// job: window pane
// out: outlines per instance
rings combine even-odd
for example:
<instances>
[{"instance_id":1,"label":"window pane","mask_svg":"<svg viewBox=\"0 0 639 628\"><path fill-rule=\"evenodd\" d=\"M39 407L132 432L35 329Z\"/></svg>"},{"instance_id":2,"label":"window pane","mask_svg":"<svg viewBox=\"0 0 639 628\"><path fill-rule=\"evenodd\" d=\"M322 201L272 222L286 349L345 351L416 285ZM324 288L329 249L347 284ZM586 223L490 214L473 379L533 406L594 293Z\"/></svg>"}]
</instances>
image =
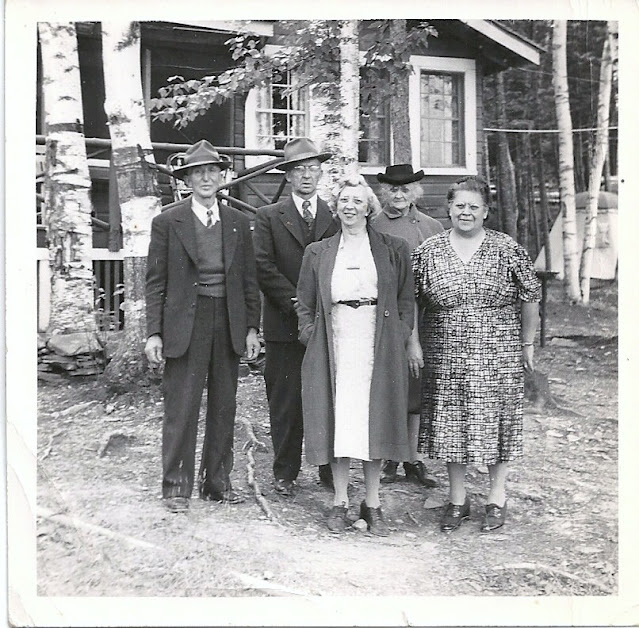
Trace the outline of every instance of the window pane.
<instances>
[{"instance_id":1,"label":"window pane","mask_svg":"<svg viewBox=\"0 0 639 628\"><path fill-rule=\"evenodd\" d=\"M420 153L422 166L446 167L464 165L461 161L463 153L463 74L451 73L433 73L422 71L420 77Z\"/></svg>"}]
</instances>

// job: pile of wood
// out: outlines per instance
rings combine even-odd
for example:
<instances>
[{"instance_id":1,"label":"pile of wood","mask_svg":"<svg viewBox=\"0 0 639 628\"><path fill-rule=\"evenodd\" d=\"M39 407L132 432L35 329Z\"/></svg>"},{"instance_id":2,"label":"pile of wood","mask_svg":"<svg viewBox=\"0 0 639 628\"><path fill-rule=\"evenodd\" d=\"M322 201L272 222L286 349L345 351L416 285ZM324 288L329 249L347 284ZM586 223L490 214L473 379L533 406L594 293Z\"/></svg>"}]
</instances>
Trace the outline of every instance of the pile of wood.
<instances>
[{"instance_id":1,"label":"pile of wood","mask_svg":"<svg viewBox=\"0 0 639 628\"><path fill-rule=\"evenodd\" d=\"M104 349L97 337L82 333L73 333L71 334L56 334L47 339L38 335L38 379L45 381L57 381L68 376L93 376L102 373L106 365L106 358Z\"/></svg>"}]
</instances>

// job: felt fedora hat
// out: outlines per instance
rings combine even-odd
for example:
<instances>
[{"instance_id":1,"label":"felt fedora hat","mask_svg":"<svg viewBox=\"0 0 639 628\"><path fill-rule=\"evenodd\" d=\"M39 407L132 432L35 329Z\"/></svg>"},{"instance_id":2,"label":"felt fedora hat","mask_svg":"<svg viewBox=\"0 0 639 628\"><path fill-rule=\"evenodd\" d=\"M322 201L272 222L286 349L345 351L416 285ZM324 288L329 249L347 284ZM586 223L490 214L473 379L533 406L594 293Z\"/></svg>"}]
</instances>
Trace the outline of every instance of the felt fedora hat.
<instances>
[{"instance_id":1,"label":"felt fedora hat","mask_svg":"<svg viewBox=\"0 0 639 628\"><path fill-rule=\"evenodd\" d=\"M333 154L326 152L320 152L314 142L308 138L303 137L290 140L284 147L284 162L278 165L277 169L285 171L289 170L298 163L310 159L318 159L321 163L331 158Z\"/></svg>"},{"instance_id":2,"label":"felt fedora hat","mask_svg":"<svg viewBox=\"0 0 639 628\"><path fill-rule=\"evenodd\" d=\"M182 165L173 169L173 175L182 179L188 173L188 169L196 166L213 164L218 166L222 170L230 167L231 163L230 161L222 159L219 154L215 149L208 141L203 139L190 146L185 152Z\"/></svg>"},{"instance_id":3,"label":"felt fedora hat","mask_svg":"<svg viewBox=\"0 0 639 628\"><path fill-rule=\"evenodd\" d=\"M377 173L377 179L380 183L384 183L392 185L402 185L418 181L422 179L425 176L423 170L414 172L411 164L401 164L397 165L392 165L387 167L384 173Z\"/></svg>"}]
</instances>

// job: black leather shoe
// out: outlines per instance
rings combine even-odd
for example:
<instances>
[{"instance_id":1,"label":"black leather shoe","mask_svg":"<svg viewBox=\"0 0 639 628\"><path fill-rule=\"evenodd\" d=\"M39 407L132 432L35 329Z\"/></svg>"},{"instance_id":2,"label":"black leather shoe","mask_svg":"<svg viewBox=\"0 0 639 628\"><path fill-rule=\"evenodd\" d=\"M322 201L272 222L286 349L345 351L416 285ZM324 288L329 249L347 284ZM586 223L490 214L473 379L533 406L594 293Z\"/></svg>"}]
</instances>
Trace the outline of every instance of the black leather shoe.
<instances>
[{"instance_id":1,"label":"black leather shoe","mask_svg":"<svg viewBox=\"0 0 639 628\"><path fill-rule=\"evenodd\" d=\"M481 532L488 532L499 528L504 525L507 511L507 503L505 502L503 508L493 503L489 504L485 506L485 512L481 527Z\"/></svg>"},{"instance_id":2,"label":"black leather shoe","mask_svg":"<svg viewBox=\"0 0 639 628\"><path fill-rule=\"evenodd\" d=\"M325 465L319 465L319 478L320 484L327 488L334 489L332 469L329 463Z\"/></svg>"},{"instance_id":3,"label":"black leather shoe","mask_svg":"<svg viewBox=\"0 0 639 628\"><path fill-rule=\"evenodd\" d=\"M331 532L338 533L345 531L347 527L350 527L351 523L347 516L347 506L333 506L327 518L327 527Z\"/></svg>"},{"instance_id":4,"label":"black leather shoe","mask_svg":"<svg viewBox=\"0 0 639 628\"><path fill-rule=\"evenodd\" d=\"M391 483L395 482L397 474L398 462L387 460L384 465L382 470L381 483Z\"/></svg>"},{"instance_id":5,"label":"black leather shoe","mask_svg":"<svg viewBox=\"0 0 639 628\"><path fill-rule=\"evenodd\" d=\"M229 489L223 492L211 490L200 490L200 499L207 501L214 501L229 504L237 504L245 502L246 498L232 489Z\"/></svg>"},{"instance_id":6,"label":"black leather shoe","mask_svg":"<svg viewBox=\"0 0 639 628\"><path fill-rule=\"evenodd\" d=\"M374 508L368 507L365 501L362 501L360 507L360 518L366 521L368 529L370 533L379 536L389 536L390 532L387 524L384 519L381 507Z\"/></svg>"},{"instance_id":7,"label":"black leather shoe","mask_svg":"<svg viewBox=\"0 0 639 628\"><path fill-rule=\"evenodd\" d=\"M176 496L174 497L170 497L164 498L164 505L166 509L170 512L175 513L184 513L188 511L189 505L189 498L180 496Z\"/></svg>"},{"instance_id":8,"label":"black leather shoe","mask_svg":"<svg viewBox=\"0 0 639 628\"><path fill-rule=\"evenodd\" d=\"M274 481L274 488L276 492L283 496L289 497L293 495L294 489L294 482L291 480L276 478Z\"/></svg>"},{"instance_id":9,"label":"black leather shoe","mask_svg":"<svg viewBox=\"0 0 639 628\"><path fill-rule=\"evenodd\" d=\"M450 532L460 527L461 523L470 517L470 498L467 496L463 505L458 505L450 503L447 506L441 521L440 526L441 532Z\"/></svg>"},{"instance_id":10,"label":"black leather shoe","mask_svg":"<svg viewBox=\"0 0 639 628\"><path fill-rule=\"evenodd\" d=\"M407 480L412 482L430 488L438 487L438 483L432 478L428 476L424 465L420 460L413 463L404 463L403 465L406 477Z\"/></svg>"}]
</instances>

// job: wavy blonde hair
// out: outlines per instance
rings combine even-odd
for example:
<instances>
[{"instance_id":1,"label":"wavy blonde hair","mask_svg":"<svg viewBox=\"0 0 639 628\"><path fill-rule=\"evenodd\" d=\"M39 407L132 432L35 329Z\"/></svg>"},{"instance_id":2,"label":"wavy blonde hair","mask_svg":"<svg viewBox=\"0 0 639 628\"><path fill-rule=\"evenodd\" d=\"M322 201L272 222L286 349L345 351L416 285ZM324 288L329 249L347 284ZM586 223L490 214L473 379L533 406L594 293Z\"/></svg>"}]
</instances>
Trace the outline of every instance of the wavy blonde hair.
<instances>
[{"instance_id":1,"label":"wavy blonde hair","mask_svg":"<svg viewBox=\"0 0 639 628\"><path fill-rule=\"evenodd\" d=\"M347 187L362 187L365 192L368 212L367 219L369 221L379 215L382 211L380 202L372 189L366 181L363 176L358 174L344 177L339 180L332 190L328 204L333 215L336 216L337 205L337 201L343 190Z\"/></svg>"}]
</instances>

